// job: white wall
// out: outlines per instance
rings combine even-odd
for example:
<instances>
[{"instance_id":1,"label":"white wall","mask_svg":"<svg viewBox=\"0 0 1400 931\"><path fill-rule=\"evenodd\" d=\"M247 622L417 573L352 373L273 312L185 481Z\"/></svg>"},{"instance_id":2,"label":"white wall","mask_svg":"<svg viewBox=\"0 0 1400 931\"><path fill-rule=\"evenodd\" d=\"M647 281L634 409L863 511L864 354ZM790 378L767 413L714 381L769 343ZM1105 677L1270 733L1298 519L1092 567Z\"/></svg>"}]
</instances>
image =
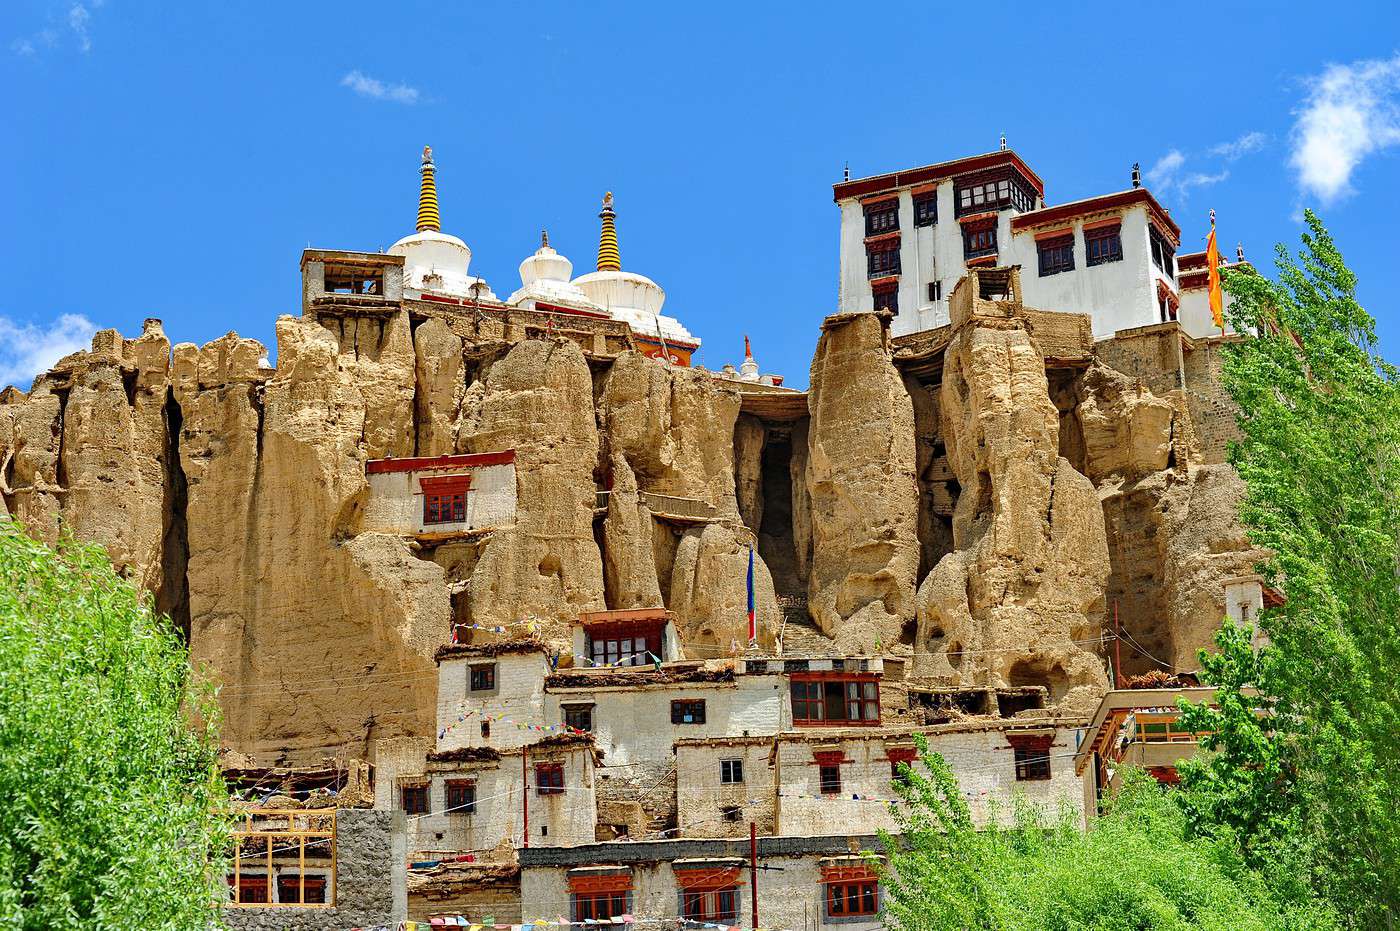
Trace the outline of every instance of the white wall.
<instances>
[{"instance_id":1,"label":"white wall","mask_svg":"<svg viewBox=\"0 0 1400 931\"><path fill-rule=\"evenodd\" d=\"M873 735L868 738L847 738L821 743L822 750L839 744L849 762L841 764L841 795L822 795L813 751L820 745L809 740L779 740L776 773L778 783L778 834L810 836L838 833L872 833L878 828L894 830L896 826L886 802L898 797L891 785L891 768L886 747L891 743L906 746L912 741L908 735ZM1051 779L1016 782L1013 752L1003 731L928 733L930 748L945 758L957 776L975 821L985 823L999 804L1001 822L1011 822L1011 804L1017 793L1047 808L1053 818L1062 804L1069 806L1082 822L1083 791L1080 777L1074 774L1075 731L1063 729L1056 731L1050 752Z\"/></svg>"},{"instance_id":2,"label":"white wall","mask_svg":"<svg viewBox=\"0 0 1400 931\"><path fill-rule=\"evenodd\" d=\"M441 751L465 747L489 746L498 749L516 748L539 738L539 733L512 723L529 724L560 723L557 717L546 718L544 680L550 671L548 661L542 652L524 653L505 653L491 657L452 656L441 660L438 671L437 730L448 730L437 742L437 749ZM469 666L496 663L496 688L492 691L470 691ZM490 738L484 738L481 733L482 712L491 715L503 715L511 721L490 721ZM475 712L460 723L457 719L465 711Z\"/></svg>"},{"instance_id":3,"label":"white wall","mask_svg":"<svg viewBox=\"0 0 1400 931\"><path fill-rule=\"evenodd\" d=\"M747 837L749 821L757 822L761 833L772 833L775 793L770 756L774 741L766 739L722 744L708 743L699 744L681 743L676 748L678 826L680 837ZM743 782L739 784L722 784L721 779L721 760L738 759L743 761ZM738 821L725 821L723 810L731 805L740 808Z\"/></svg>"},{"instance_id":4,"label":"white wall","mask_svg":"<svg viewBox=\"0 0 1400 931\"><path fill-rule=\"evenodd\" d=\"M365 510L365 529L390 533L451 532L509 525L514 521L516 505L516 479L514 462L484 467L373 473L367 475L371 494ZM419 479L470 474L471 484L466 503L466 521L426 525L423 521L423 499Z\"/></svg>"}]
</instances>

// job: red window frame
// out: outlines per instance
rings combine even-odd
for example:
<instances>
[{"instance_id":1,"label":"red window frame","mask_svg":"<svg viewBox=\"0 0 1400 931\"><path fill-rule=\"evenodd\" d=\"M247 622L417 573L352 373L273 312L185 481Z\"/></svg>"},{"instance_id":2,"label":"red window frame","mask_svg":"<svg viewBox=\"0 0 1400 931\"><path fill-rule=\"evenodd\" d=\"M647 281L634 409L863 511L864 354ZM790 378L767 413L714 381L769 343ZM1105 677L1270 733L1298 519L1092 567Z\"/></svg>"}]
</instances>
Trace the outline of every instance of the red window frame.
<instances>
[{"instance_id":1,"label":"red window frame","mask_svg":"<svg viewBox=\"0 0 1400 931\"><path fill-rule=\"evenodd\" d=\"M266 875L240 875L236 887L234 875L230 874L226 879L233 891L233 902L237 904L270 904L269 885Z\"/></svg>"},{"instance_id":2,"label":"red window frame","mask_svg":"<svg viewBox=\"0 0 1400 931\"><path fill-rule=\"evenodd\" d=\"M476 806L476 781L466 779L450 779L445 782L445 798L447 814L474 814Z\"/></svg>"},{"instance_id":3,"label":"red window frame","mask_svg":"<svg viewBox=\"0 0 1400 931\"><path fill-rule=\"evenodd\" d=\"M582 922L588 919L606 920L629 912L632 883L630 873L593 876L569 877L570 901L573 921Z\"/></svg>"},{"instance_id":4,"label":"red window frame","mask_svg":"<svg viewBox=\"0 0 1400 931\"><path fill-rule=\"evenodd\" d=\"M906 764L911 770L918 756L916 748L889 748L886 753L891 765L891 781L898 781L902 779L899 768L901 764Z\"/></svg>"},{"instance_id":5,"label":"red window frame","mask_svg":"<svg viewBox=\"0 0 1400 931\"><path fill-rule=\"evenodd\" d=\"M538 763L536 767L536 786L538 795L552 795L563 794L565 790L564 773L563 765L559 763Z\"/></svg>"},{"instance_id":6,"label":"red window frame","mask_svg":"<svg viewBox=\"0 0 1400 931\"><path fill-rule=\"evenodd\" d=\"M738 917L738 887L733 885L720 889L681 889L681 917L690 921L732 924L736 922Z\"/></svg>"},{"instance_id":7,"label":"red window frame","mask_svg":"<svg viewBox=\"0 0 1400 931\"><path fill-rule=\"evenodd\" d=\"M881 717L878 676L870 673L857 674L826 673L795 673L790 678L790 696L794 724L800 726L879 726Z\"/></svg>"},{"instance_id":8,"label":"red window frame","mask_svg":"<svg viewBox=\"0 0 1400 931\"><path fill-rule=\"evenodd\" d=\"M1072 234L1037 240L1038 272L1040 278L1075 270L1074 257L1074 238Z\"/></svg>"},{"instance_id":9,"label":"red window frame","mask_svg":"<svg viewBox=\"0 0 1400 931\"><path fill-rule=\"evenodd\" d=\"M1086 251L1086 266L1093 266L1123 260L1121 236L1121 226L1115 225L1090 228L1086 228L1084 232Z\"/></svg>"},{"instance_id":10,"label":"red window frame","mask_svg":"<svg viewBox=\"0 0 1400 931\"><path fill-rule=\"evenodd\" d=\"M619 621L586 625L589 658L596 666L614 665L633 666L650 665L653 657L661 658L663 632L666 621L662 618L633 621Z\"/></svg>"},{"instance_id":11,"label":"red window frame","mask_svg":"<svg viewBox=\"0 0 1400 931\"><path fill-rule=\"evenodd\" d=\"M284 874L277 877L278 902L284 904L326 904L326 879L321 876L305 876L303 885L303 877L295 874L290 875Z\"/></svg>"},{"instance_id":12,"label":"red window frame","mask_svg":"<svg viewBox=\"0 0 1400 931\"><path fill-rule=\"evenodd\" d=\"M423 524L459 523L466 520L466 500L471 480L470 476L447 476L441 477L420 479L420 484L423 494Z\"/></svg>"},{"instance_id":13,"label":"red window frame","mask_svg":"<svg viewBox=\"0 0 1400 931\"><path fill-rule=\"evenodd\" d=\"M879 889L878 880L873 878L835 880L826 882L826 896L827 918L841 918L876 915L879 910Z\"/></svg>"},{"instance_id":14,"label":"red window frame","mask_svg":"<svg viewBox=\"0 0 1400 931\"><path fill-rule=\"evenodd\" d=\"M429 786L425 784L400 786L400 807L407 814L426 814L430 808L429 797Z\"/></svg>"},{"instance_id":15,"label":"red window frame","mask_svg":"<svg viewBox=\"0 0 1400 931\"><path fill-rule=\"evenodd\" d=\"M1053 740L1053 736L1025 735L1008 735L1008 742L1013 750L1015 775L1016 781L1044 781L1052 778L1050 759L1050 751Z\"/></svg>"}]
</instances>

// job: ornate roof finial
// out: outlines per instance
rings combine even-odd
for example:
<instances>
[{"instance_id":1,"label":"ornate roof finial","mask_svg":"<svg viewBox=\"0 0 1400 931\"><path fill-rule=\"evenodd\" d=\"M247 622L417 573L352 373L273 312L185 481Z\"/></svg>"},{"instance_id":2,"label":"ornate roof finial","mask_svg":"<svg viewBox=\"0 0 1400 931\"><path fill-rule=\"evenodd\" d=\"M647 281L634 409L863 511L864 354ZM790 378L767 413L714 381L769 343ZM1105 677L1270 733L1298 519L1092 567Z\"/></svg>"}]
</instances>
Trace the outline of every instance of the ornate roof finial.
<instances>
[{"instance_id":1,"label":"ornate roof finial","mask_svg":"<svg viewBox=\"0 0 1400 931\"><path fill-rule=\"evenodd\" d=\"M1136 162L1132 165L1131 176L1132 188L1140 188L1142 183L1142 178L1140 166L1140 163Z\"/></svg>"},{"instance_id":2,"label":"ornate roof finial","mask_svg":"<svg viewBox=\"0 0 1400 931\"><path fill-rule=\"evenodd\" d=\"M844 163L843 172L843 181L850 181L850 173L849 162L848 160Z\"/></svg>"},{"instance_id":3,"label":"ornate roof finial","mask_svg":"<svg viewBox=\"0 0 1400 931\"><path fill-rule=\"evenodd\" d=\"M441 224L435 182L435 169L430 146L425 145L422 156L420 194L416 229L420 232L424 231L441 232Z\"/></svg>"},{"instance_id":4,"label":"ornate roof finial","mask_svg":"<svg viewBox=\"0 0 1400 931\"><path fill-rule=\"evenodd\" d=\"M1000 150L1005 151L1007 148L1007 139L1004 131L1000 136Z\"/></svg>"},{"instance_id":5,"label":"ornate roof finial","mask_svg":"<svg viewBox=\"0 0 1400 931\"><path fill-rule=\"evenodd\" d=\"M1237 244L1237 262L1243 263L1246 261L1242 246L1242 242Z\"/></svg>"},{"instance_id":6,"label":"ornate roof finial","mask_svg":"<svg viewBox=\"0 0 1400 931\"><path fill-rule=\"evenodd\" d=\"M542 229L541 234L541 248L549 248L549 241L548 236L547 229Z\"/></svg>"},{"instance_id":7,"label":"ornate roof finial","mask_svg":"<svg viewBox=\"0 0 1400 931\"><path fill-rule=\"evenodd\" d=\"M603 198L602 209L599 215L602 222L596 267L598 271L621 271L620 257L615 226L615 213L613 207L613 195L608 191Z\"/></svg>"}]
</instances>

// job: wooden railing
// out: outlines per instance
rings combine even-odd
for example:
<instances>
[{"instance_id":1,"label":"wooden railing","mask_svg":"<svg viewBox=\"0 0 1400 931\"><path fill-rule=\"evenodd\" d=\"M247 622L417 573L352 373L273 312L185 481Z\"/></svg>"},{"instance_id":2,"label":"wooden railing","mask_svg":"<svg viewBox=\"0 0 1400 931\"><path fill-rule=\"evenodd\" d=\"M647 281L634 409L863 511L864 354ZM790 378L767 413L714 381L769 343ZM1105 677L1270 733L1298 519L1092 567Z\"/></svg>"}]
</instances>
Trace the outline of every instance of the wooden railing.
<instances>
[{"instance_id":1,"label":"wooden railing","mask_svg":"<svg viewBox=\"0 0 1400 931\"><path fill-rule=\"evenodd\" d=\"M239 822L231 832L233 847L230 907L327 907L333 906L336 870L336 809L287 810L283 809L252 809L238 814ZM312 868L318 871L315 876L307 876L308 851L313 859ZM281 901L283 888L289 888L288 901ZM280 882L284 877L293 880L294 886ZM261 875L244 870L263 870Z\"/></svg>"}]
</instances>

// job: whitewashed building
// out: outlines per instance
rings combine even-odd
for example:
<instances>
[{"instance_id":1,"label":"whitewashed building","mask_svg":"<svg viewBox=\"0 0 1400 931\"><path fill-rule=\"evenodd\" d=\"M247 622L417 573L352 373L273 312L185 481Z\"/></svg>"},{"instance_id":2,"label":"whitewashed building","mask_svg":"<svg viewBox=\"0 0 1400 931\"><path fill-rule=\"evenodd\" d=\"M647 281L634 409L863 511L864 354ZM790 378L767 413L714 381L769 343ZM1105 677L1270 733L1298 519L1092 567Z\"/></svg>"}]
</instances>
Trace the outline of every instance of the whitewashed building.
<instances>
[{"instance_id":1,"label":"whitewashed building","mask_svg":"<svg viewBox=\"0 0 1400 931\"><path fill-rule=\"evenodd\" d=\"M506 526L514 523L516 503L515 451L509 450L500 452L423 457L374 459L366 462L366 477L371 490L364 517L366 530L411 535L434 534L458 534Z\"/></svg>"}]
</instances>

